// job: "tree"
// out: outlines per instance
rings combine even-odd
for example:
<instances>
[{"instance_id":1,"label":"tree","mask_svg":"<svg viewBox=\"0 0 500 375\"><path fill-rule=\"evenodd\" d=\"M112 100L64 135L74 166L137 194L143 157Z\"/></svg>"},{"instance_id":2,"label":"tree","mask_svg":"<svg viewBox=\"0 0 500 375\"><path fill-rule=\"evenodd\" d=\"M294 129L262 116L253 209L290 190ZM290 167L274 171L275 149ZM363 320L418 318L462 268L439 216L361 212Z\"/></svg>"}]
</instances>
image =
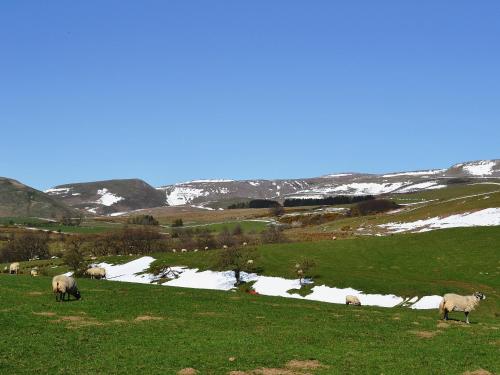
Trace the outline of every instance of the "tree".
<instances>
[{"instance_id":1,"label":"tree","mask_svg":"<svg viewBox=\"0 0 500 375\"><path fill-rule=\"evenodd\" d=\"M255 264L257 256L255 249L246 247L229 247L222 250L219 257L219 266L224 269L228 268L232 270L236 279L235 286L241 285L241 272L253 272L255 269Z\"/></svg>"},{"instance_id":2,"label":"tree","mask_svg":"<svg viewBox=\"0 0 500 375\"><path fill-rule=\"evenodd\" d=\"M84 237L80 236L70 236L67 240L66 246L67 246L66 250L64 254L63 259L70 269L74 271L75 274L80 275L84 273L87 268L87 265L84 258L84 252L83 245L85 241Z\"/></svg>"},{"instance_id":3,"label":"tree","mask_svg":"<svg viewBox=\"0 0 500 375\"><path fill-rule=\"evenodd\" d=\"M16 236L5 245L1 253L1 259L8 262L17 260L18 261L33 259L44 259L48 258L49 254L48 244L49 240L47 234L29 233L24 233Z\"/></svg>"},{"instance_id":4,"label":"tree","mask_svg":"<svg viewBox=\"0 0 500 375\"><path fill-rule=\"evenodd\" d=\"M182 218L178 218L180 219L175 219L171 225L173 227L181 227L183 226L183 222Z\"/></svg>"},{"instance_id":5,"label":"tree","mask_svg":"<svg viewBox=\"0 0 500 375\"><path fill-rule=\"evenodd\" d=\"M282 216L285 212L284 207L278 204L278 205L271 207L269 210L270 215L278 217Z\"/></svg>"},{"instance_id":6,"label":"tree","mask_svg":"<svg viewBox=\"0 0 500 375\"><path fill-rule=\"evenodd\" d=\"M268 228L261 233L261 238L263 243L275 243L284 242L286 241L286 237L284 236L282 228L276 225L270 225Z\"/></svg>"}]
</instances>

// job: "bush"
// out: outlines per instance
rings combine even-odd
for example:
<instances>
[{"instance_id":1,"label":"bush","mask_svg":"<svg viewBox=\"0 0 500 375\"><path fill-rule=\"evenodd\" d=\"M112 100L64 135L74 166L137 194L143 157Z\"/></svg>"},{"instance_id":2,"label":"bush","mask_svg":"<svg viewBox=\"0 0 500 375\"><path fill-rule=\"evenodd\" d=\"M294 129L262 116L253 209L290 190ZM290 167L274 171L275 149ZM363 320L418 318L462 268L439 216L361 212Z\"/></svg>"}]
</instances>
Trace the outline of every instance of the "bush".
<instances>
[{"instance_id":1,"label":"bush","mask_svg":"<svg viewBox=\"0 0 500 375\"><path fill-rule=\"evenodd\" d=\"M226 249L222 250L219 257L218 266L223 269L230 269L234 272L236 281L235 285L237 286L241 284L241 280L240 276L242 271L249 272L253 272L255 269L255 264L257 256L255 249L246 247L229 247Z\"/></svg>"},{"instance_id":2,"label":"bush","mask_svg":"<svg viewBox=\"0 0 500 375\"><path fill-rule=\"evenodd\" d=\"M273 207L280 206L279 202L273 200L259 199L253 199L255 200L251 200L248 205L250 209L251 208L269 208Z\"/></svg>"},{"instance_id":3,"label":"bush","mask_svg":"<svg viewBox=\"0 0 500 375\"><path fill-rule=\"evenodd\" d=\"M400 208L401 206L390 200L384 199L378 199L374 200L362 202L357 204L351 208L351 216L361 216L385 212L396 209Z\"/></svg>"},{"instance_id":4,"label":"bush","mask_svg":"<svg viewBox=\"0 0 500 375\"><path fill-rule=\"evenodd\" d=\"M183 221L180 217L179 219L175 219L171 225L173 227L182 227L183 225Z\"/></svg>"},{"instance_id":5,"label":"bush","mask_svg":"<svg viewBox=\"0 0 500 375\"><path fill-rule=\"evenodd\" d=\"M47 234L29 233L26 233L16 236L4 246L0 254L0 259L2 262L23 261L31 259L47 259L49 256L49 250L48 245L49 239Z\"/></svg>"},{"instance_id":6,"label":"bush","mask_svg":"<svg viewBox=\"0 0 500 375\"><path fill-rule=\"evenodd\" d=\"M311 199L295 198L285 199L283 206L286 207L309 206L334 205L339 205L350 204L375 199L374 195L354 196L350 196L338 195L340 196L329 197L317 199Z\"/></svg>"},{"instance_id":7,"label":"bush","mask_svg":"<svg viewBox=\"0 0 500 375\"><path fill-rule=\"evenodd\" d=\"M285 242L286 238L281 227L275 225L271 225L265 230L261 233L261 239L263 243L274 243Z\"/></svg>"},{"instance_id":8,"label":"bush","mask_svg":"<svg viewBox=\"0 0 500 375\"><path fill-rule=\"evenodd\" d=\"M142 225L159 225L159 222L151 215L138 215L140 216L135 216L128 219L127 223L131 224Z\"/></svg>"}]
</instances>

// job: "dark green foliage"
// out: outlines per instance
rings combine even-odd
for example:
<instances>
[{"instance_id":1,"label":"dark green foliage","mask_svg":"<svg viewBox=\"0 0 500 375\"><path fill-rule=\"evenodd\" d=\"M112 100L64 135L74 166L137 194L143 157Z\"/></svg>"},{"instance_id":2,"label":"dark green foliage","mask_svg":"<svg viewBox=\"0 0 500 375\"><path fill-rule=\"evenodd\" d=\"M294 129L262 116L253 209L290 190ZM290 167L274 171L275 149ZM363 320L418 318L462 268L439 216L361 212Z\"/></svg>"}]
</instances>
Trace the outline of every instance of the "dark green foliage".
<instances>
[{"instance_id":1,"label":"dark green foliage","mask_svg":"<svg viewBox=\"0 0 500 375\"><path fill-rule=\"evenodd\" d=\"M241 271L248 272L253 272L255 269L256 259L258 254L254 248L246 247L236 247L231 246L222 250L219 254L219 259L218 266L222 269L229 269L234 271L236 281L235 285L239 285L241 282L240 277Z\"/></svg>"},{"instance_id":2,"label":"dark green foliage","mask_svg":"<svg viewBox=\"0 0 500 375\"><path fill-rule=\"evenodd\" d=\"M285 199L283 206L286 207L309 206L332 205L341 205L350 204L363 201L375 199L374 195L354 196L348 196L340 195L338 196L328 197L320 199L307 199L295 198Z\"/></svg>"},{"instance_id":3,"label":"dark green foliage","mask_svg":"<svg viewBox=\"0 0 500 375\"><path fill-rule=\"evenodd\" d=\"M126 222L130 224L141 225L159 225L159 222L151 215L140 215L129 218Z\"/></svg>"},{"instance_id":4,"label":"dark green foliage","mask_svg":"<svg viewBox=\"0 0 500 375\"><path fill-rule=\"evenodd\" d=\"M255 200L251 200L248 204L249 208L269 208L273 207L280 206L279 202L273 200L259 199L253 199Z\"/></svg>"},{"instance_id":5,"label":"dark green foliage","mask_svg":"<svg viewBox=\"0 0 500 375\"><path fill-rule=\"evenodd\" d=\"M185 224L183 224L183 221L180 217L179 219L175 219L171 225L173 227L181 227Z\"/></svg>"},{"instance_id":6,"label":"dark green foliage","mask_svg":"<svg viewBox=\"0 0 500 375\"><path fill-rule=\"evenodd\" d=\"M87 265L85 261L84 246L85 241L84 237L78 236L71 236L66 239L66 250L63 257L63 260L68 267L77 275L83 275L86 269L87 269Z\"/></svg>"},{"instance_id":7,"label":"dark green foliage","mask_svg":"<svg viewBox=\"0 0 500 375\"><path fill-rule=\"evenodd\" d=\"M402 207L394 202L394 201L386 199L374 199L376 200L371 200L358 203L353 207L351 208L350 212L352 216L362 216L372 214L381 213L397 209Z\"/></svg>"}]
</instances>

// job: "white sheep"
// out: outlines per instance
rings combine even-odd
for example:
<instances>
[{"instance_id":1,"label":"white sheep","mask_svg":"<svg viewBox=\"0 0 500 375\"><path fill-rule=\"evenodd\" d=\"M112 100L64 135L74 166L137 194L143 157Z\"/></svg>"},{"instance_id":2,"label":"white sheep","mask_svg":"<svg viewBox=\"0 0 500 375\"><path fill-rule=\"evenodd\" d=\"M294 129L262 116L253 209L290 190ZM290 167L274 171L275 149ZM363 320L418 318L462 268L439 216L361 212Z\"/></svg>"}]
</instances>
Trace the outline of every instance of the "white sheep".
<instances>
[{"instance_id":1,"label":"white sheep","mask_svg":"<svg viewBox=\"0 0 500 375\"><path fill-rule=\"evenodd\" d=\"M247 246L247 242L243 242L242 246L243 244L243 246Z\"/></svg>"},{"instance_id":2,"label":"white sheep","mask_svg":"<svg viewBox=\"0 0 500 375\"><path fill-rule=\"evenodd\" d=\"M227 249L229 247L227 245L223 245L223 249Z\"/></svg>"},{"instance_id":3,"label":"white sheep","mask_svg":"<svg viewBox=\"0 0 500 375\"><path fill-rule=\"evenodd\" d=\"M11 274L16 274L16 276L19 272L20 264L19 262L15 262L11 264L10 263L9 272Z\"/></svg>"},{"instance_id":4,"label":"white sheep","mask_svg":"<svg viewBox=\"0 0 500 375\"><path fill-rule=\"evenodd\" d=\"M39 268L35 267L31 269L30 274L30 275L34 277L38 276L38 269Z\"/></svg>"},{"instance_id":5,"label":"white sheep","mask_svg":"<svg viewBox=\"0 0 500 375\"><path fill-rule=\"evenodd\" d=\"M181 248L181 253L186 253L187 251L187 249L183 248L182 250Z\"/></svg>"},{"instance_id":6,"label":"white sheep","mask_svg":"<svg viewBox=\"0 0 500 375\"><path fill-rule=\"evenodd\" d=\"M247 262L247 264L252 265L254 262L254 260L252 259L248 259Z\"/></svg>"},{"instance_id":7,"label":"white sheep","mask_svg":"<svg viewBox=\"0 0 500 375\"><path fill-rule=\"evenodd\" d=\"M81 298L81 295L79 291L75 280L73 277L64 275L58 275L53 277L52 282L52 287L53 291L56 295L56 301L64 301L64 297L67 293L67 300L69 300L69 296L73 295L77 300Z\"/></svg>"},{"instance_id":8,"label":"white sheep","mask_svg":"<svg viewBox=\"0 0 500 375\"><path fill-rule=\"evenodd\" d=\"M192 251L197 252L198 252L198 249L195 249Z\"/></svg>"},{"instance_id":9,"label":"white sheep","mask_svg":"<svg viewBox=\"0 0 500 375\"><path fill-rule=\"evenodd\" d=\"M91 279L98 278L98 279L105 278L106 278L106 272L105 268L101 267L93 267L86 270L85 273L91 277Z\"/></svg>"},{"instance_id":10,"label":"white sheep","mask_svg":"<svg viewBox=\"0 0 500 375\"><path fill-rule=\"evenodd\" d=\"M349 304L360 306L361 304L361 303L357 296L349 295L347 295L346 298L346 305L351 305Z\"/></svg>"},{"instance_id":11,"label":"white sheep","mask_svg":"<svg viewBox=\"0 0 500 375\"><path fill-rule=\"evenodd\" d=\"M171 250L173 251L171 252L176 253L177 250L175 248Z\"/></svg>"},{"instance_id":12,"label":"white sheep","mask_svg":"<svg viewBox=\"0 0 500 375\"><path fill-rule=\"evenodd\" d=\"M205 246L204 250L209 250L209 247L207 246Z\"/></svg>"},{"instance_id":13,"label":"white sheep","mask_svg":"<svg viewBox=\"0 0 500 375\"><path fill-rule=\"evenodd\" d=\"M466 323L469 324L468 316L471 311L474 310L481 300L487 298L482 292L477 292L472 295L468 296L464 296L455 294L445 294L439 306L440 314L444 314L444 319L448 321L448 313L452 311L460 311L464 312L466 319Z\"/></svg>"}]
</instances>

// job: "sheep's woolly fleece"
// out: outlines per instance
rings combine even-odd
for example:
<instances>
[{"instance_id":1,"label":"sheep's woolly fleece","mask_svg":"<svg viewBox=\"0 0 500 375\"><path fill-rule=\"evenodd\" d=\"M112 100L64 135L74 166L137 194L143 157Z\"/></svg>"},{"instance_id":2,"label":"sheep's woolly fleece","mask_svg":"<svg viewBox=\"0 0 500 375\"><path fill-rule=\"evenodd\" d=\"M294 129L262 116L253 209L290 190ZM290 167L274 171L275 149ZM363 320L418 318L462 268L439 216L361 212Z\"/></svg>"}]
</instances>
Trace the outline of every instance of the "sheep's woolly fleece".
<instances>
[{"instance_id":1,"label":"sheep's woolly fleece","mask_svg":"<svg viewBox=\"0 0 500 375\"><path fill-rule=\"evenodd\" d=\"M458 227L491 226L500 225L500 208L488 208L476 212L453 215L446 217L436 217L423 220L419 220L411 222L393 223L382 224L378 226L384 228L393 233L405 232L409 231L416 232L423 232L437 229L441 229Z\"/></svg>"},{"instance_id":2,"label":"sheep's woolly fleece","mask_svg":"<svg viewBox=\"0 0 500 375\"><path fill-rule=\"evenodd\" d=\"M324 285L316 285L311 289L311 293L306 296L302 296L296 293L288 293L289 290L302 288L298 279L288 279L277 277L263 276L252 273L241 272L242 281L254 282L253 289L258 293L264 295L326 302L331 303L344 304L347 295L354 295L358 297L362 305L386 307L394 307L399 305L408 306L414 309L437 309L442 298L438 296L425 296L420 299L416 297L409 299L390 294L386 295L380 294L366 294L359 290L351 288L337 288ZM228 291L233 289L235 281L234 273L230 271L217 272L208 270L200 272L196 269L191 269L179 266L171 268L162 276L170 280L161 285L201 289L207 289ZM97 265L106 269L107 279L111 281L116 281L148 284L159 280L157 276L145 272L155 259L148 255L124 264L114 265L104 262Z\"/></svg>"}]
</instances>

